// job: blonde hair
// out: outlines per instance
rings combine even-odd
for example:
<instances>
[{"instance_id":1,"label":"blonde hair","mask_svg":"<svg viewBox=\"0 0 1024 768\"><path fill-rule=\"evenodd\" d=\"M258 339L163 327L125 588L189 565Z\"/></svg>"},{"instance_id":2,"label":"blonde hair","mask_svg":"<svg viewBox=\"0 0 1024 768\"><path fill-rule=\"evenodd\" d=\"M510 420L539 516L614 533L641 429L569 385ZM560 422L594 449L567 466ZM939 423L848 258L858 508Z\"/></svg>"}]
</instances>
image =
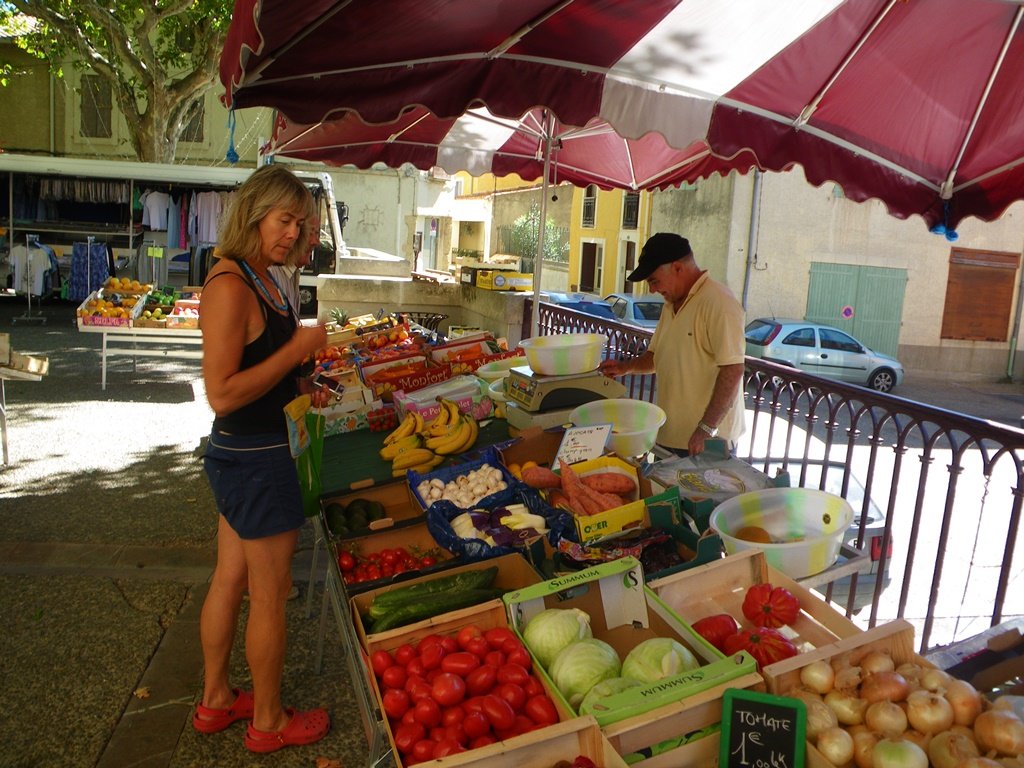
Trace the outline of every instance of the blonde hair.
<instances>
[{"instance_id":1,"label":"blonde hair","mask_svg":"<svg viewBox=\"0 0 1024 768\"><path fill-rule=\"evenodd\" d=\"M217 250L220 257L237 261L258 255L261 251L259 225L263 218L275 207L282 208L303 219L299 235L286 258L286 264L293 265L310 246L313 222L316 211L312 195L303 183L286 167L272 164L259 168L237 190L222 229Z\"/></svg>"}]
</instances>

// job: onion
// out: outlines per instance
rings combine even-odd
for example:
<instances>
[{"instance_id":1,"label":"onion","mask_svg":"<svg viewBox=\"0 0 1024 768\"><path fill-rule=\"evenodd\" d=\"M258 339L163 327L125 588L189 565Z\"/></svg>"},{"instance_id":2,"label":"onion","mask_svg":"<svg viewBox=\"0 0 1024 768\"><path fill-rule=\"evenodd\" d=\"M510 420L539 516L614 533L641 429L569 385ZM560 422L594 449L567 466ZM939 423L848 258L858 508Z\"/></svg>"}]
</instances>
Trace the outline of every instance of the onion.
<instances>
[{"instance_id":1,"label":"onion","mask_svg":"<svg viewBox=\"0 0 1024 768\"><path fill-rule=\"evenodd\" d=\"M864 713L868 705L868 702L845 691L834 689L825 695L824 701L835 713L839 722L844 725L857 725L862 723L864 719Z\"/></svg>"},{"instance_id":2,"label":"onion","mask_svg":"<svg viewBox=\"0 0 1024 768\"><path fill-rule=\"evenodd\" d=\"M901 740L881 739L875 745L872 751L873 768L928 768L928 757L924 750L911 741Z\"/></svg>"},{"instance_id":3,"label":"onion","mask_svg":"<svg viewBox=\"0 0 1024 768\"><path fill-rule=\"evenodd\" d=\"M894 738L899 736L908 728L908 717L900 705L890 701L881 700L870 704L867 708L864 715L864 721L868 728L888 738Z\"/></svg>"},{"instance_id":4,"label":"onion","mask_svg":"<svg viewBox=\"0 0 1024 768\"><path fill-rule=\"evenodd\" d=\"M907 729L900 737L901 739L913 742L923 750L926 752L932 736L931 734L925 734L912 729Z\"/></svg>"},{"instance_id":5,"label":"onion","mask_svg":"<svg viewBox=\"0 0 1024 768\"><path fill-rule=\"evenodd\" d=\"M873 750L879 738L868 730L864 730L853 733L852 736L854 743L854 761L858 768L873 768L874 764L873 759Z\"/></svg>"},{"instance_id":6,"label":"onion","mask_svg":"<svg viewBox=\"0 0 1024 768\"><path fill-rule=\"evenodd\" d=\"M923 671L920 679L921 685L925 689L933 691L945 690L952 678L948 673L936 668L928 668Z\"/></svg>"},{"instance_id":7,"label":"onion","mask_svg":"<svg viewBox=\"0 0 1024 768\"><path fill-rule=\"evenodd\" d=\"M970 757L958 764L957 768L1004 768L1003 764L994 760L984 757Z\"/></svg>"},{"instance_id":8,"label":"onion","mask_svg":"<svg viewBox=\"0 0 1024 768\"><path fill-rule=\"evenodd\" d=\"M949 729L954 723L954 714L952 706L943 696L937 693L925 690L918 690L910 694L907 698L907 718L911 726L922 733L935 734Z\"/></svg>"},{"instance_id":9,"label":"onion","mask_svg":"<svg viewBox=\"0 0 1024 768\"><path fill-rule=\"evenodd\" d=\"M982 700L978 691L968 682L953 678L944 692L945 699L951 704L954 716L954 723L958 725L971 726L982 709Z\"/></svg>"},{"instance_id":10,"label":"onion","mask_svg":"<svg viewBox=\"0 0 1024 768\"><path fill-rule=\"evenodd\" d=\"M852 761L854 756L854 744L852 736L846 731L838 727L833 727L824 730L818 735L817 747L824 757L834 766L840 767L846 765Z\"/></svg>"},{"instance_id":11,"label":"onion","mask_svg":"<svg viewBox=\"0 0 1024 768\"><path fill-rule=\"evenodd\" d=\"M914 689L921 687L920 680L924 670L920 665L912 662L907 662L896 667L895 671L903 676L911 686Z\"/></svg>"},{"instance_id":12,"label":"onion","mask_svg":"<svg viewBox=\"0 0 1024 768\"><path fill-rule=\"evenodd\" d=\"M937 734L930 741L927 750L928 755L934 768L957 768L964 759L979 756L979 751L973 741L964 735L947 730Z\"/></svg>"},{"instance_id":13,"label":"onion","mask_svg":"<svg viewBox=\"0 0 1024 768\"><path fill-rule=\"evenodd\" d=\"M827 706L819 695L805 690L790 691L788 695L804 702L807 711L806 728L806 736L809 741L815 742L819 734L829 728L838 726L838 721L834 712Z\"/></svg>"},{"instance_id":14,"label":"onion","mask_svg":"<svg viewBox=\"0 0 1024 768\"><path fill-rule=\"evenodd\" d=\"M993 709L979 714L974 723L974 731L977 742L982 751L994 750L1001 754L1014 756L1024 752L1024 723L1010 710L997 710Z\"/></svg>"},{"instance_id":15,"label":"onion","mask_svg":"<svg viewBox=\"0 0 1024 768\"><path fill-rule=\"evenodd\" d=\"M882 700L899 701L905 700L909 693L909 685L903 677L894 671L883 671L866 676L861 685L860 697L870 702L874 702Z\"/></svg>"},{"instance_id":16,"label":"onion","mask_svg":"<svg viewBox=\"0 0 1024 768\"><path fill-rule=\"evenodd\" d=\"M831 665L827 661L819 660L811 663L800 670L800 681L805 687L818 694L827 694L834 687L835 673Z\"/></svg>"},{"instance_id":17,"label":"onion","mask_svg":"<svg viewBox=\"0 0 1024 768\"><path fill-rule=\"evenodd\" d=\"M890 654L886 652L875 650L867 653L860 661L860 665L865 675L886 671L894 671L895 664Z\"/></svg>"},{"instance_id":18,"label":"onion","mask_svg":"<svg viewBox=\"0 0 1024 768\"><path fill-rule=\"evenodd\" d=\"M834 684L834 688L847 691L855 691L861 683L862 679L862 671L860 667L854 666L852 667L845 667L836 671Z\"/></svg>"}]
</instances>

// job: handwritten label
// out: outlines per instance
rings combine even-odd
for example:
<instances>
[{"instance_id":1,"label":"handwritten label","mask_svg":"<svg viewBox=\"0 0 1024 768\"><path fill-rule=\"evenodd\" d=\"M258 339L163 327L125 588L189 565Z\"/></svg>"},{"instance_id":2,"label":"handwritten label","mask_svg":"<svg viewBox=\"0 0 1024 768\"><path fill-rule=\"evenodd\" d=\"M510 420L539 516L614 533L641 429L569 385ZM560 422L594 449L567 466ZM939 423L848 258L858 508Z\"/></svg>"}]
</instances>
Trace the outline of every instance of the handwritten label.
<instances>
[{"instance_id":1,"label":"handwritten label","mask_svg":"<svg viewBox=\"0 0 1024 768\"><path fill-rule=\"evenodd\" d=\"M567 428L556 455L567 463L571 464L600 457L604 454L605 447L610 436L612 428L612 423L599 425L575 427Z\"/></svg>"},{"instance_id":2,"label":"handwritten label","mask_svg":"<svg viewBox=\"0 0 1024 768\"><path fill-rule=\"evenodd\" d=\"M729 768L804 768L806 747L805 734L806 724L806 709L803 702L796 699L737 689L729 689L724 693L719 765Z\"/></svg>"}]
</instances>

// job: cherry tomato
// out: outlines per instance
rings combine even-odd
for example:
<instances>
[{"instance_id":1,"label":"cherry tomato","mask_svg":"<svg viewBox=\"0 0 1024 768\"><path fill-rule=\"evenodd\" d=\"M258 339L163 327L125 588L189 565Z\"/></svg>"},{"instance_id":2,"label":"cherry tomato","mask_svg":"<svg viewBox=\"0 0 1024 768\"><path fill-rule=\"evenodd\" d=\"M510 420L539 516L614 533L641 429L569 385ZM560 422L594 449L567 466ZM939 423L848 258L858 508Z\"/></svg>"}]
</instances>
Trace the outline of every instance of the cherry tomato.
<instances>
[{"instance_id":1,"label":"cherry tomato","mask_svg":"<svg viewBox=\"0 0 1024 768\"><path fill-rule=\"evenodd\" d=\"M470 712L465 717L462 723L463 730L470 741L486 734L490 733L491 729L490 723L486 717L482 712Z\"/></svg>"},{"instance_id":2,"label":"cherry tomato","mask_svg":"<svg viewBox=\"0 0 1024 768\"><path fill-rule=\"evenodd\" d=\"M432 739L421 739L413 744L412 755L413 759L417 762L425 762L433 758L435 743Z\"/></svg>"},{"instance_id":3,"label":"cherry tomato","mask_svg":"<svg viewBox=\"0 0 1024 768\"><path fill-rule=\"evenodd\" d=\"M352 571L356 565L356 561L354 556L350 552L342 551L338 557L338 563L340 570L344 573Z\"/></svg>"},{"instance_id":4,"label":"cherry tomato","mask_svg":"<svg viewBox=\"0 0 1024 768\"><path fill-rule=\"evenodd\" d=\"M371 581L380 579L382 575L380 569L378 565L374 563L368 566L366 570L366 579Z\"/></svg>"},{"instance_id":5,"label":"cherry tomato","mask_svg":"<svg viewBox=\"0 0 1024 768\"><path fill-rule=\"evenodd\" d=\"M411 644L402 644L395 650L394 655L395 662L403 666L407 665L410 660L416 656L416 650Z\"/></svg>"},{"instance_id":6,"label":"cherry tomato","mask_svg":"<svg viewBox=\"0 0 1024 768\"><path fill-rule=\"evenodd\" d=\"M419 563L420 567L425 568L432 566L437 562L436 558L431 556L427 556L420 559Z\"/></svg>"},{"instance_id":7,"label":"cherry tomato","mask_svg":"<svg viewBox=\"0 0 1024 768\"><path fill-rule=\"evenodd\" d=\"M432 754L433 758L436 759L465 751L465 749L454 740L449 738L443 738L435 744Z\"/></svg>"},{"instance_id":8,"label":"cherry tomato","mask_svg":"<svg viewBox=\"0 0 1024 768\"><path fill-rule=\"evenodd\" d=\"M492 665L485 664L471 671L466 677L466 685L468 693L473 696L481 696L490 693L496 683L498 668Z\"/></svg>"},{"instance_id":9,"label":"cherry tomato","mask_svg":"<svg viewBox=\"0 0 1024 768\"><path fill-rule=\"evenodd\" d=\"M483 697L481 703L483 712L487 717L495 731L508 729L512 727L515 721L515 714L508 702L492 693Z\"/></svg>"},{"instance_id":10,"label":"cherry tomato","mask_svg":"<svg viewBox=\"0 0 1024 768\"><path fill-rule=\"evenodd\" d=\"M394 565L387 563L381 564L381 576L384 578L391 578L394 574Z\"/></svg>"},{"instance_id":11,"label":"cherry tomato","mask_svg":"<svg viewBox=\"0 0 1024 768\"><path fill-rule=\"evenodd\" d=\"M432 696L437 703L442 706L450 706L460 703L466 696L466 685L462 678L457 675L443 672L432 682Z\"/></svg>"},{"instance_id":12,"label":"cherry tomato","mask_svg":"<svg viewBox=\"0 0 1024 768\"><path fill-rule=\"evenodd\" d=\"M382 699L383 708L387 716L393 720L398 720L408 711L410 704L410 697L404 690L398 689L389 689L384 692Z\"/></svg>"},{"instance_id":13,"label":"cherry tomato","mask_svg":"<svg viewBox=\"0 0 1024 768\"><path fill-rule=\"evenodd\" d=\"M523 708L524 714L532 720L535 724L542 726L550 725L558 722L558 714L555 706L549 697L544 694L529 697Z\"/></svg>"},{"instance_id":14,"label":"cherry tomato","mask_svg":"<svg viewBox=\"0 0 1024 768\"><path fill-rule=\"evenodd\" d=\"M385 669L381 676L381 681L386 688L404 688L408 676L405 668L396 664Z\"/></svg>"},{"instance_id":15,"label":"cherry tomato","mask_svg":"<svg viewBox=\"0 0 1024 768\"><path fill-rule=\"evenodd\" d=\"M481 747L496 743L497 739L491 734L485 734L472 740L468 746L472 749L477 749Z\"/></svg>"},{"instance_id":16,"label":"cherry tomato","mask_svg":"<svg viewBox=\"0 0 1024 768\"><path fill-rule=\"evenodd\" d=\"M370 658L372 668L376 676L380 678L385 670L394 665L395 661L389 652L384 650L374 651Z\"/></svg>"},{"instance_id":17,"label":"cherry tomato","mask_svg":"<svg viewBox=\"0 0 1024 768\"><path fill-rule=\"evenodd\" d=\"M419 723L407 724L404 723L396 728L394 732L394 740L399 752L405 755L411 752L415 743L425 737L425 729Z\"/></svg>"},{"instance_id":18,"label":"cherry tomato","mask_svg":"<svg viewBox=\"0 0 1024 768\"><path fill-rule=\"evenodd\" d=\"M484 636L490 646L496 650L502 650L506 640L512 639L516 639L514 632L506 627L494 627L485 631Z\"/></svg>"},{"instance_id":19,"label":"cherry tomato","mask_svg":"<svg viewBox=\"0 0 1024 768\"><path fill-rule=\"evenodd\" d=\"M418 724L415 718L415 713L414 708L410 707L402 717L400 721L403 724Z\"/></svg>"},{"instance_id":20,"label":"cherry tomato","mask_svg":"<svg viewBox=\"0 0 1024 768\"><path fill-rule=\"evenodd\" d=\"M484 637L470 638L466 644L465 650L473 654L483 660L491 650Z\"/></svg>"},{"instance_id":21,"label":"cherry tomato","mask_svg":"<svg viewBox=\"0 0 1024 768\"><path fill-rule=\"evenodd\" d=\"M446 727L457 724L462 722L466 715L466 713L460 705L456 704L442 709L442 719L441 724Z\"/></svg>"},{"instance_id":22,"label":"cherry tomato","mask_svg":"<svg viewBox=\"0 0 1024 768\"><path fill-rule=\"evenodd\" d=\"M511 683L522 687L530 677L529 671L520 665L509 662L498 669L497 679L499 683Z\"/></svg>"},{"instance_id":23,"label":"cherry tomato","mask_svg":"<svg viewBox=\"0 0 1024 768\"><path fill-rule=\"evenodd\" d=\"M466 652L470 649L467 646L471 639L484 637L481 630L476 624L471 624L462 628L458 633L456 637L459 647Z\"/></svg>"},{"instance_id":24,"label":"cherry tomato","mask_svg":"<svg viewBox=\"0 0 1024 768\"><path fill-rule=\"evenodd\" d=\"M441 667L443 671L452 673L464 678L471 672L480 666L481 660L473 654L465 651L459 651L446 655L441 662Z\"/></svg>"},{"instance_id":25,"label":"cherry tomato","mask_svg":"<svg viewBox=\"0 0 1024 768\"><path fill-rule=\"evenodd\" d=\"M441 718L441 712L440 707L436 701L429 697L424 697L415 702L414 708L416 719L421 725L427 728L432 728L439 725Z\"/></svg>"},{"instance_id":26,"label":"cherry tomato","mask_svg":"<svg viewBox=\"0 0 1024 768\"><path fill-rule=\"evenodd\" d=\"M527 699L526 693L521 686L511 683L503 683L498 685L494 692L499 697L507 702L511 707L514 712L518 713L524 705Z\"/></svg>"}]
</instances>

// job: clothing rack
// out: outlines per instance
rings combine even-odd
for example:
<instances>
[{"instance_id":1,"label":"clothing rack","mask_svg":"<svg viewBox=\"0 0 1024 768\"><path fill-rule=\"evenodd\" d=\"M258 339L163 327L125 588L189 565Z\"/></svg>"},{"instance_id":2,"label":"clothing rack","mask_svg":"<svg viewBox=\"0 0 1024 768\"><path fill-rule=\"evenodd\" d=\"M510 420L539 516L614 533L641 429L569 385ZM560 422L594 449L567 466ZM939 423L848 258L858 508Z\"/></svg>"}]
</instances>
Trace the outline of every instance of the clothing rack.
<instances>
[{"instance_id":1,"label":"clothing rack","mask_svg":"<svg viewBox=\"0 0 1024 768\"><path fill-rule=\"evenodd\" d=\"M28 255L26 265L29 288L26 292L27 306L25 314L12 318L12 323L25 322L37 322L42 324L46 324L46 318L38 309L33 314L31 296L32 294L31 287L33 280L33 261L31 254L33 246L37 246L39 239L39 234L25 234L26 241L26 251Z\"/></svg>"}]
</instances>

